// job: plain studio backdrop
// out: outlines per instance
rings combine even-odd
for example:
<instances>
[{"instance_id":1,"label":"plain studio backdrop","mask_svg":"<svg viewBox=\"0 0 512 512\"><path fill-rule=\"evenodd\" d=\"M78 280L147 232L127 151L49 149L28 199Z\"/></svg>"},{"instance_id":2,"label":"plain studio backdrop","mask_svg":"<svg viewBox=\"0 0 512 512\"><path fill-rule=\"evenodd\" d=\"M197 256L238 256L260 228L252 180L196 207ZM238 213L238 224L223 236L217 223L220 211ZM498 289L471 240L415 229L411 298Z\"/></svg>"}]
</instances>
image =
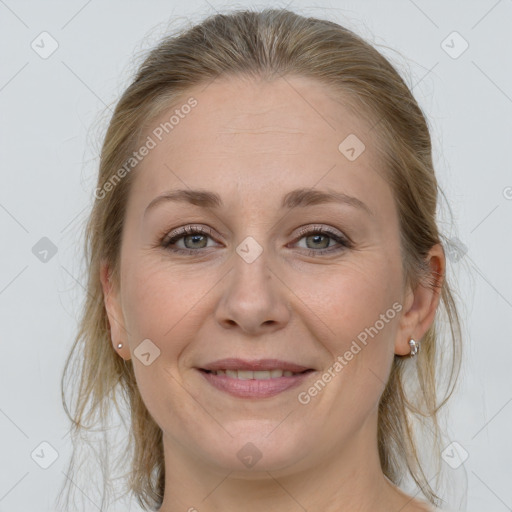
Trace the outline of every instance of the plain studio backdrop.
<instances>
[{"instance_id":1,"label":"plain studio backdrop","mask_svg":"<svg viewBox=\"0 0 512 512\"><path fill-rule=\"evenodd\" d=\"M0 0L1 63L0 67L1 149L0 221L2 237L0 277L1 348L0 375L0 512L53 511L56 494L64 478L71 447L67 420L60 401L60 379L64 361L73 340L84 291L81 279L81 228L93 198L100 145L111 110L140 59L140 55L168 31L231 7L285 7L304 14L333 20L355 31L373 44L398 67L427 116L431 127L436 173L455 217L452 225L444 205L440 212L442 232L451 240L447 269L459 283L465 352L460 385L449 406L445 469L464 498L459 500L461 510L493 512L512 510L512 443L510 433L512 421L512 327L512 275L510 257L512 250L512 171L510 153L512 139L511 0L459 2L417 0L337 2L239 3L229 5L214 1L69 1L65 2ZM85 511L100 510L93 496L85 496ZM115 506L108 510L139 510L133 502Z\"/></svg>"}]
</instances>

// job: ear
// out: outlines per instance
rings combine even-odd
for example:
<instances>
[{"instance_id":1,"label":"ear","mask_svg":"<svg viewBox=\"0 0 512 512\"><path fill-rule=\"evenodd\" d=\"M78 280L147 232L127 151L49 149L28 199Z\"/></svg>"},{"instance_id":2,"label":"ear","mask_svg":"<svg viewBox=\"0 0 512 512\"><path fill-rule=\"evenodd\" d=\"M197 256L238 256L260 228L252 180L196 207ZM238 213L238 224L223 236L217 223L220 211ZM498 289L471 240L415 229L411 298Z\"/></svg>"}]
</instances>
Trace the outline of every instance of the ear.
<instances>
[{"instance_id":1,"label":"ear","mask_svg":"<svg viewBox=\"0 0 512 512\"><path fill-rule=\"evenodd\" d=\"M441 295L441 291L444 280L446 264L444 251L441 244L436 244L429 252L427 259L430 270L430 274L416 286L414 290L408 285L405 295L403 312L400 322L395 343L395 354L400 355L408 355L411 349L408 343L411 338L418 341L423 337L434 321L436 311L440 301Z\"/></svg>"},{"instance_id":2,"label":"ear","mask_svg":"<svg viewBox=\"0 0 512 512\"><path fill-rule=\"evenodd\" d=\"M127 339L127 332L124 323L124 317L122 311L118 283L113 283L110 268L107 262L100 263L100 279L103 291L104 301L110 327L111 341L115 349L123 359L128 360L131 358L130 351ZM118 348L118 343L122 343L122 348Z\"/></svg>"}]
</instances>

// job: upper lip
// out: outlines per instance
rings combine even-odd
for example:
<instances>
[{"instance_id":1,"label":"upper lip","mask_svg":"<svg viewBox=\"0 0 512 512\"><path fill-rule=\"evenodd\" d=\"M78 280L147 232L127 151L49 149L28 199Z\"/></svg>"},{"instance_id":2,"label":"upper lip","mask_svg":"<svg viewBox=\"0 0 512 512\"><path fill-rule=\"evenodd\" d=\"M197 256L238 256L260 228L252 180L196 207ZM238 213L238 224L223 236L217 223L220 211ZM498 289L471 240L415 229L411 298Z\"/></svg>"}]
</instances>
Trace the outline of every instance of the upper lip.
<instances>
[{"instance_id":1,"label":"upper lip","mask_svg":"<svg viewBox=\"0 0 512 512\"><path fill-rule=\"evenodd\" d=\"M297 373L313 369L287 361L272 359L264 359L252 360L250 361L237 358L227 358L225 359L218 360L201 367L201 369L210 371L225 370L237 370L258 371L273 370L280 369L285 371L289 371Z\"/></svg>"}]
</instances>

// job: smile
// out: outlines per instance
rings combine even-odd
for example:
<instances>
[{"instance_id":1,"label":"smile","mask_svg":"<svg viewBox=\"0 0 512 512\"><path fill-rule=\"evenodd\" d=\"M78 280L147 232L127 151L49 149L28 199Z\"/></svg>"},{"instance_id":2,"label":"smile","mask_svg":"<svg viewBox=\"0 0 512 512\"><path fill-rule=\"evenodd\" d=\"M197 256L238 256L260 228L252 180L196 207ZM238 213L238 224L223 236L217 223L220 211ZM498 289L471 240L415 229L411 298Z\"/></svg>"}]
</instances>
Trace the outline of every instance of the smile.
<instances>
[{"instance_id":1,"label":"smile","mask_svg":"<svg viewBox=\"0 0 512 512\"><path fill-rule=\"evenodd\" d=\"M278 369L258 371L242 370L209 370L199 369L200 373L211 387L235 397L242 398L269 398L297 387L313 374L317 372L313 370L307 370L300 372L294 372L287 370Z\"/></svg>"},{"instance_id":2,"label":"smile","mask_svg":"<svg viewBox=\"0 0 512 512\"><path fill-rule=\"evenodd\" d=\"M259 380L265 380L278 378L283 377L291 377L299 374L304 372L294 372L286 370L278 369L267 371L260 371L238 370L218 370L210 372L216 375L225 375L228 377L237 379L242 380L248 380L252 379Z\"/></svg>"}]
</instances>

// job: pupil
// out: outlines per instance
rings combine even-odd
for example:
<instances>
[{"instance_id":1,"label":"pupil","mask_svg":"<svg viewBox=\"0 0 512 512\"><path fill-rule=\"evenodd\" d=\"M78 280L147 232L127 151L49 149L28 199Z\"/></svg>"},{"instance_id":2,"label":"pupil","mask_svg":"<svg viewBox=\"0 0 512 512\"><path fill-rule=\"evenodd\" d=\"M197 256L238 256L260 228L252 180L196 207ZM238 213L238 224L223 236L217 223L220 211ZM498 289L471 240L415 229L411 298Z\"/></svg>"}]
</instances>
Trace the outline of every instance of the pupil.
<instances>
[{"instance_id":1,"label":"pupil","mask_svg":"<svg viewBox=\"0 0 512 512\"><path fill-rule=\"evenodd\" d=\"M187 245L186 241L189 237L190 238L194 241L192 243L194 244L195 242L200 241L201 238L205 238L204 237L203 235L190 235L186 237L185 242L186 247Z\"/></svg>"},{"instance_id":2,"label":"pupil","mask_svg":"<svg viewBox=\"0 0 512 512\"><path fill-rule=\"evenodd\" d=\"M318 239L324 238L327 243L327 245L326 246L324 242L324 246L320 248L326 248L328 245L328 237L324 235L320 234L318 235L314 235L308 238L313 238L315 241L315 243L318 242Z\"/></svg>"}]
</instances>

